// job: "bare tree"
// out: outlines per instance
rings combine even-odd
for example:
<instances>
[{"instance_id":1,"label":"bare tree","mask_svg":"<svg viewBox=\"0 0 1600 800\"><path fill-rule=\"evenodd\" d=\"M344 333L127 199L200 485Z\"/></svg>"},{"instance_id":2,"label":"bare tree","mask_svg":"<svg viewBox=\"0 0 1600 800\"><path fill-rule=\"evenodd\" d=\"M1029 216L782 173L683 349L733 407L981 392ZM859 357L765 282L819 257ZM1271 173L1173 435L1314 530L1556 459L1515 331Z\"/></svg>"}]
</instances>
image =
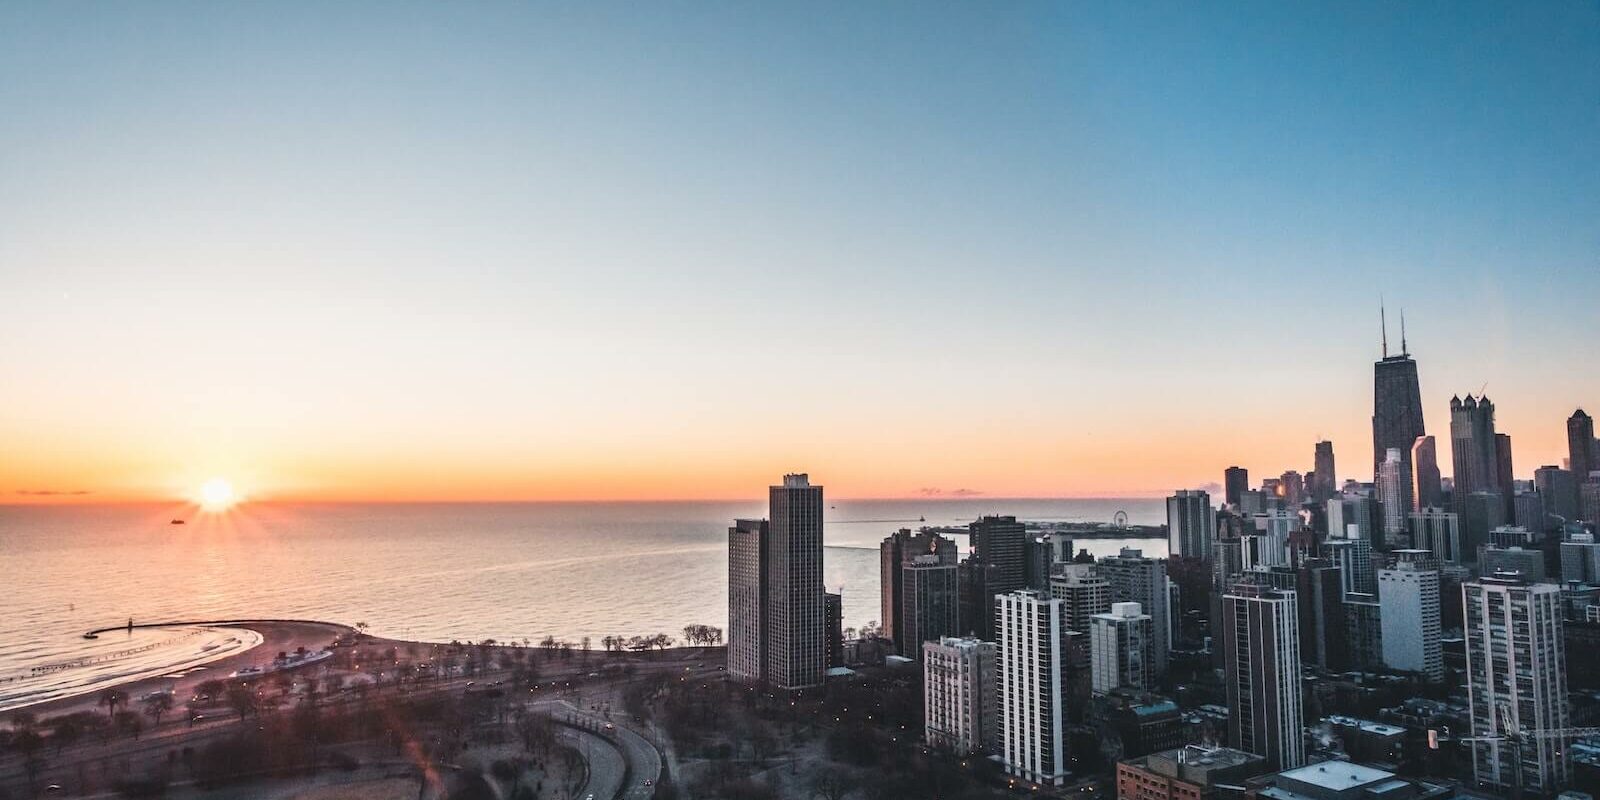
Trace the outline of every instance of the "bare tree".
<instances>
[{"instance_id":1,"label":"bare tree","mask_svg":"<svg viewBox=\"0 0 1600 800\"><path fill-rule=\"evenodd\" d=\"M158 727L164 714L171 710L173 706L173 698L171 694L166 692L157 692L145 696L142 700L145 714L152 718L154 727Z\"/></svg>"}]
</instances>

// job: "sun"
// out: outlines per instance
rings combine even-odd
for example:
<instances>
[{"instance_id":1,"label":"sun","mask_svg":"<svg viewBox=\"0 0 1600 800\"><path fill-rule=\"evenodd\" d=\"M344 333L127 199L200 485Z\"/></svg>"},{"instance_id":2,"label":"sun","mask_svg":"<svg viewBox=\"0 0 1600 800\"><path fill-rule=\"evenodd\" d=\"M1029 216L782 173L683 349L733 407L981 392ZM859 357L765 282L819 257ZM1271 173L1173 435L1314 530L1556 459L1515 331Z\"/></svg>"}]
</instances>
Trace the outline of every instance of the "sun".
<instances>
[{"instance_id":1,"label":"sun","mask_svg":"<svg viewBox=\"0 0 1600 800\"><path fill-rule=\"evenodd\" d=\"M232 486L228 481L221 478L214 478L205 482L200 488L200 499L202 508L208 511L225 511L236 503L239 499Z\"/></svg>"}]
</instances>

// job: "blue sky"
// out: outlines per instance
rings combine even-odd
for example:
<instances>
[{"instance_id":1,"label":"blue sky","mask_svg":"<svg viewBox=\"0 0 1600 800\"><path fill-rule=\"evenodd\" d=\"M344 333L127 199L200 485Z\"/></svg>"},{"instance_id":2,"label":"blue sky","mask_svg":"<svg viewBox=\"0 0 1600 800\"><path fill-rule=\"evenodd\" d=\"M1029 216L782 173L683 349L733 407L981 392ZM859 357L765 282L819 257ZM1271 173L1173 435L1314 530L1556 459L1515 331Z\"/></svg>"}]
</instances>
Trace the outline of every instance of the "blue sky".
<instances>
[{"instance_id":1,"label":"blue sky","mask_svg":"<svg viewBox=\"0 0 1600 800\"><path fill-rule=\"evenodd\" d=\"M595 475L566 493L600 495L620 481L649 496L680 494L686 473L721 496L745 476L801 462L869 495L948 485L1025 494L1151 493L1211 480L1233 461L1263 473L1308 468L1314 439L1333 437L1353 478L1367 457L1378 295L1406 311L1432 432L1444 433L1446 398L1486 384L1519 448L1519 475L1561 457L1561 420L1578 404L1600 405L1592 338L1600 274L1600 10L1593 3L1086 4L425 4L0 3L0 384L28 387L0 413L0 434L19 437L31 458L0 482L88 483L111 492L153 492L219 470L260 471L259 483L291 492L361 494L355 474L376 459L496 465L484 495L537 496L560 475ZM765 420L775 408L803 420L775 432ZM307 466L334 451L350 462L337 470Z\"/></svg>"}]
</instances>

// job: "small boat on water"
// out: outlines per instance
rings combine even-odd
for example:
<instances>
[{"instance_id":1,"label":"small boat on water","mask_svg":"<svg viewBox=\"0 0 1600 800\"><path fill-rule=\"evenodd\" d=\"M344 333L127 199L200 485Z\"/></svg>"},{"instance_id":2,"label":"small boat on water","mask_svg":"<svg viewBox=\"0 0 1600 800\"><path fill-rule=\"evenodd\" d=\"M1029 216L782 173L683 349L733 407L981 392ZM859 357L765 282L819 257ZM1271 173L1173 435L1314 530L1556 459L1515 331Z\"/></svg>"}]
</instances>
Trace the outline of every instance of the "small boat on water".
<instances>
[{"instance_id":1,"label":"small boat on water","mask_svg":"<svg viewBox=\"0 0 1600 800\"><path fill-rule=\"evenodd\" d=\"M87 632L82 635L82 639L93 640L98 639L98 634L91 632Z\"/></svg>"}]
</instances>

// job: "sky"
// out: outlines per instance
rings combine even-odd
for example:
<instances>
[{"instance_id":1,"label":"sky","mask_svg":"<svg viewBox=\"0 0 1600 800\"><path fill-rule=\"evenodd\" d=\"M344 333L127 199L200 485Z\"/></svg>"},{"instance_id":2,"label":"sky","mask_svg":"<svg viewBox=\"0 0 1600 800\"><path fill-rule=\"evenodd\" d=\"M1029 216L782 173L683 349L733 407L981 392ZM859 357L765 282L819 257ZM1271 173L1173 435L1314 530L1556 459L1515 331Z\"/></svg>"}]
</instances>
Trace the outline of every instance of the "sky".
<instances>
[{"instance_id":1,"label":"sky","mask_svg":"<svg viewBox=\"0 0 1600 800\"><path fill-rule=\"evenodd\" d=\"M1403 306L1431 433L1448 439L1448 397L1486 388L1514 445L1518 478L1565 457L1564 420L1578 405L1600 411L1594 323L1600 288L1600 7L1592 3L585 3L64 3L0 2L0 503L177 499L219 475L250 497L317 500L517 500L749 498L786 471L808 471L834 495L1153 496L1216 482L1231 463L1263 476L1311 468L1314 441L1333 440L1341 477L1370 480L1372 363L1380 354L1379 297L1388 305L1392 351Z\"/></svg>"}]
</instances>

